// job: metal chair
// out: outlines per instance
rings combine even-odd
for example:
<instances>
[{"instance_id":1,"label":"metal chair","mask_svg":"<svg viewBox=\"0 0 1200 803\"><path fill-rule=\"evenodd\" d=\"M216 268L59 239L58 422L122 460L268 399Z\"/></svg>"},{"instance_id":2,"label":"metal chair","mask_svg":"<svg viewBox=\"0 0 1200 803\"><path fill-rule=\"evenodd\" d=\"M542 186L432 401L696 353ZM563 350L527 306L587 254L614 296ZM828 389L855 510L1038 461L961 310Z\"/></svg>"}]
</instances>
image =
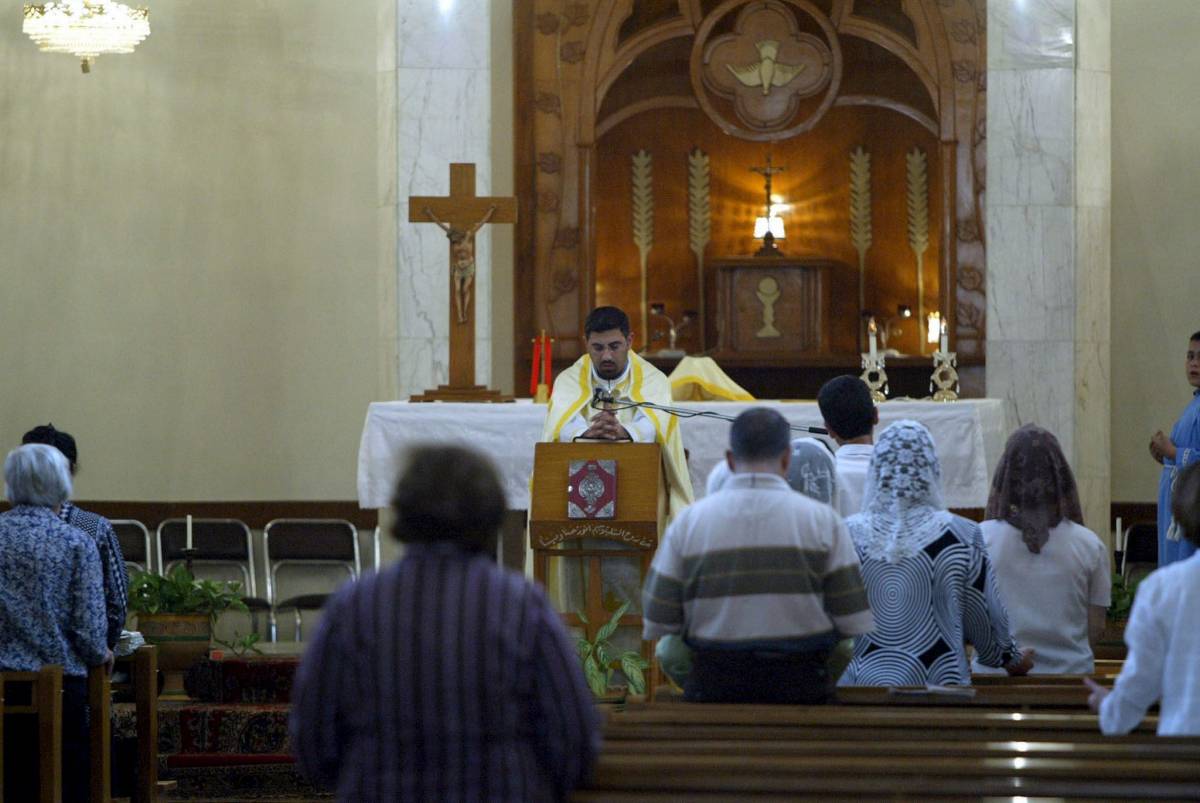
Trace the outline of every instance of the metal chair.
<instances>
[{"instance_id":1,"label":"metal chair","mask_svg":"<svg viewBox=\"0 0 1200 803\"><path fill-rule=\"evenodd\" d=\"M302 610L320 610L330 593L303 594L290 597L282 601L278 600L278 571L281 566L332 566L344 568L354 581L362 574L357 530L351 522L338 519L283 519L270 521L263 530L266 568L267 595L271 605L269 630L272 643L278 640L277 613L281 610L293 610L295 618L295 641L302 641Z\"/></svg>"},{"instance_id":2,"label":"metal chair","mask_svg":"<svg viewBox=\"0 0 1200 803\"><path fill-rule=\"evenodd\" d=\"M143 572L153 571L153 565L151 547L151 537L148 529L142 522L135 520L112 520L111 523L117 536L118 542L128 571L131 567Z\"/></svg>"},{"instance_id":3,"label":"metal chair","mask_svg":"<svg viewBox=\"0 0 1200 803\"><path fill-rule=\"evenodd\" d=\"M258 630L258 613L270 613L271 606L268 601L257 596L256 575L251 531L245 523L235 519L193 519L193 546L197 554L192 560L193 565L230 566L237 568L243 576L243 601L250 610L253 627ZM160 575L165 575L176 565L185 561L186 533L186 518L165 519L157 529L156 536Z\"/></svg>"}]
</instances>

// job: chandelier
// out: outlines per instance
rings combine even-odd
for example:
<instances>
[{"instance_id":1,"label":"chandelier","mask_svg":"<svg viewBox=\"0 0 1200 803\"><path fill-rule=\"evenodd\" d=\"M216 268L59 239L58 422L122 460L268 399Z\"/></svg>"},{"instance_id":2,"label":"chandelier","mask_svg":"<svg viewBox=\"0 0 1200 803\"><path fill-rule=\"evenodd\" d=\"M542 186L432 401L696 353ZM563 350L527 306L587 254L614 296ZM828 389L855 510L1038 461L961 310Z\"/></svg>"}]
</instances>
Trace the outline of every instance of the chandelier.
<instances>
[{"instance_id":1,"label":"chandelier","mask_svg":"<svg viewBox=\"0 0 1200 803\"><path fill-rule=\"evenodd\" d=\"M148 8L133 8L111 0L60 0L37 5L25 4L23 30L43 52L71 54L81 59L81 72L88 73L95 58L105 54L128 54L149 35Z\"/></svg>"}]
</instances>

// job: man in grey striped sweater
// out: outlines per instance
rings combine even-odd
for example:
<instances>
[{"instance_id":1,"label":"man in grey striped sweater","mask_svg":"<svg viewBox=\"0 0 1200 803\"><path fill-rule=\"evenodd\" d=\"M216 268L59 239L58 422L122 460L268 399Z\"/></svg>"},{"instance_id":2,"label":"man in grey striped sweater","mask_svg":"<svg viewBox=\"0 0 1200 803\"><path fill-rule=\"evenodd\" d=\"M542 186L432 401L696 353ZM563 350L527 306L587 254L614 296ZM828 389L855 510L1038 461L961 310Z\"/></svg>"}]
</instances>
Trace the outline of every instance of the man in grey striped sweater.
<instances>
[{"instance_id":1,"label":"man in grey striped sweater","mask_svg":"<svg viewBox=\"0 0 1200 803\"><path fill-rule=\"evenodd\" d=\"M672 523L659 546L643 591L644 639L680 635L693 653L693 666L684 683L685 699L698 702L818 703L829 700L833 686L824 662L839 639L872 631L874 622L860 574L860 564L842 518L830 507L792 491L785 478L791 454L789 424L776 410L754 407L741 414L732 426L727 460L734 475L720 490L685 509Z\"/></svg>"}]
</instances>

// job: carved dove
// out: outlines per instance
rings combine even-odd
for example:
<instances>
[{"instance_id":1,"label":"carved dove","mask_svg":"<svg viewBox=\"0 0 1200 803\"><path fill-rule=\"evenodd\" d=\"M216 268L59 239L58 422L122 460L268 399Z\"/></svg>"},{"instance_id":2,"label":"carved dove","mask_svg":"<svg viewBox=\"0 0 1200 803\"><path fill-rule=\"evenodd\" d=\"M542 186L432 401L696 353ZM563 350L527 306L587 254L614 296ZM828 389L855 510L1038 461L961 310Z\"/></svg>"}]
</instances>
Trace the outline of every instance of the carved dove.
<instances>
[{"instance_id":1,"label":"carved dove","mask_svg":"<svg viewBox=\"0 0 1200 803\"><path fill-rule=\"evenodd\" d=\"M762 86L762 95L767 96L773 86L784 86L796 77L807 65L790 65L776 61L780 44L773 40L763 40L755 44L761 58L759 62L737 67L730 64L726 65L731 74L744 85L750 87Z\"/></svg>"}]
</instances>

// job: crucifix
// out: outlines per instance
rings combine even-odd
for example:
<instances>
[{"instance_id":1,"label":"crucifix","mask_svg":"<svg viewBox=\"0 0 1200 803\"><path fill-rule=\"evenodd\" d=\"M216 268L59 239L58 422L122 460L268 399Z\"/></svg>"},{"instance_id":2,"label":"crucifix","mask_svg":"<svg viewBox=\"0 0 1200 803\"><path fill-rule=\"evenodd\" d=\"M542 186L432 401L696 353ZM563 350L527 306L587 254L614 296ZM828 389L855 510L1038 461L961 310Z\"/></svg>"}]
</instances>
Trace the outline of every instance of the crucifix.
<instances>
[{"instance_id":1,"label":"crucifix","mask_svg":"<svg viewBox=\"0 0 1200 803\"><path fill-rule=\"evenodd\" d=\"M786 168L773 166L770 153L767 153L766 166L751 166L749 170L763 175L765 180L765 211L767 227L766 231L761 235L756 232L757 236L763 236L763 244L755 256L782 256L774 242L776 235L771 229L772 194L771 189L773 175L784 172Z\"/></svg>"},{"instance_id":2,"label":"crucifix","mask_svg":"<svg viewBox=\"0 0 1200 803\"><path fill-rule=\"evenodd\" d=\"M449 242L450 258L449 282L450 326L450 352L449 383L409 399L414 402L437 401L513 401L511 397L475 383L475 325L473 287L476 272L475 253L475 235L482 226L491 223L516 223L518 202L512 197L483 197L475 195L475 165L471 163L451 163L450 168L450 195L443 197L413 196L409 198L409 223L435 223L445 232Z\"/></svg>"}]
</instances>

